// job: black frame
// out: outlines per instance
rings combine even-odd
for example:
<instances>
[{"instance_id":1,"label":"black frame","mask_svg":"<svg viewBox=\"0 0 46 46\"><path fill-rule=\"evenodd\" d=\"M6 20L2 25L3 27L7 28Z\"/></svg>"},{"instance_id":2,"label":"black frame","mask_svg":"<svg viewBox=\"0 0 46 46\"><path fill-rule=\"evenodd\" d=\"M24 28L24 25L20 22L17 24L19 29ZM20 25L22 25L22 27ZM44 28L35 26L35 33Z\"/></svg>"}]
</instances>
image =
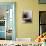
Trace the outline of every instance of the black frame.
<instances>
[{"instance_id":1,"label":"black frame","mask_svg":"<svg viewBox=\"0 0 46 46\"><path fill-rule=\"evenodd\" d=\"M40 14L39 16L39 37L40 35Z\"/></svg>"},{"instance_id":2,"label":"black frame","mask_svg":"<svg viewBox=\"0 0 46 46\"><path fill-rule=\"evenodd\" d=\"M46 25L46 24L40 24L40 12L46 12L46 11L39 11L39 37L41 32L40 31L40 25Z\"/></svg>"}]
</instances>

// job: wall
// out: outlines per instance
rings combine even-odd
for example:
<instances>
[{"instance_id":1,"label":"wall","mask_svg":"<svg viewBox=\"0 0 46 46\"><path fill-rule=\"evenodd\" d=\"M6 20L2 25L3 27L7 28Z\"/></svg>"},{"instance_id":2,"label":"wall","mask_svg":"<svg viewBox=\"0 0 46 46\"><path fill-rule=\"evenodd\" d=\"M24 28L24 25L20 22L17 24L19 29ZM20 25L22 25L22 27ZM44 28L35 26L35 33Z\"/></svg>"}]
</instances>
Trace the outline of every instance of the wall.
<instances>
[{"instance_id":1,"label":"wall","mask_svg":"<svg viewBox=\"0 0 46 46\"><path fill-rule=\"evenodd\" d=\"M19 38L26 38L24 37L29 38L36 38L38 36L39 32L39 10L46 10L46 4L38 4L38 0L2 0L4 1L0 1L1 2L16 2L16 37ZM27 9L34 11L31 13L33 13L32 17L33 15L32 19L32 23L30 23L26 24L22 23L22 17L21 19L22 15L22 11L25 10L29 10Z\"/></svg>"}]
</instances>

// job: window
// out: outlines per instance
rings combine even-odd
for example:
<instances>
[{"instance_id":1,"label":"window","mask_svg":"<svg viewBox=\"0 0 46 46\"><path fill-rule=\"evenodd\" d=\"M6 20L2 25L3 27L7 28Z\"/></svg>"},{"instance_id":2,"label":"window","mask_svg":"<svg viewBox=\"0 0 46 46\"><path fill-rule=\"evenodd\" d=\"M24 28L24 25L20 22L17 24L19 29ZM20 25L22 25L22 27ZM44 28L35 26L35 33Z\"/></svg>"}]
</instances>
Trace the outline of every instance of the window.
<instances>
[{"instance_id":1,"label":"window","mask_svg":"<svg viewBox=\"0 0 46 46\"><path fill-rule=\"evenodd\" d=\"M15 40L15 3L9 2L10 3L6 2L2 2L4 3L0 3L0 40Z\"/></svg>"},{"instance_id":2,"label":"window","mask_svg":"<svg viewBox=\"0 0 46 46\"><path fill-rule=\"evenodd\" d=\"M45 32L46 32L46 11L40 11L39 14L39 35Z\"/></svg>"}]
</instances>

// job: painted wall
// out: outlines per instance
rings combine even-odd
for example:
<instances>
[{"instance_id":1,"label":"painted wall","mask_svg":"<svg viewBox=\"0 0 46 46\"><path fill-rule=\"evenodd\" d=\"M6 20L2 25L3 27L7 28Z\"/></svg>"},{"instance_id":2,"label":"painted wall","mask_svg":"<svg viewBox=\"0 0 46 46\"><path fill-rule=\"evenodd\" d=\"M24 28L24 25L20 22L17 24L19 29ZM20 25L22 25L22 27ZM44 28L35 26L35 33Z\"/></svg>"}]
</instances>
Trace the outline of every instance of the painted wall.
<instances>
[{"instance_id":1,"label":"painted wall","mask_svg":"<svg viewBox=\"0 0 46 46\"><path fill-rule=\"evenodd\" d=\"M2 0L4 1L1 0L0 2L16 2L16 37L19 38L26 38L24 37L29 38L36 38L38 36L39 32L39 10L46 10L46 4L38 4L38 0ZM21 19L22 15L22 11L25 10L29 10L27 9L32 10L32 15L33 13L32 17L33 15L32 19L32 23L30 23L26 24L22 22L22 17Z\"/></svg>"}]
</instances>

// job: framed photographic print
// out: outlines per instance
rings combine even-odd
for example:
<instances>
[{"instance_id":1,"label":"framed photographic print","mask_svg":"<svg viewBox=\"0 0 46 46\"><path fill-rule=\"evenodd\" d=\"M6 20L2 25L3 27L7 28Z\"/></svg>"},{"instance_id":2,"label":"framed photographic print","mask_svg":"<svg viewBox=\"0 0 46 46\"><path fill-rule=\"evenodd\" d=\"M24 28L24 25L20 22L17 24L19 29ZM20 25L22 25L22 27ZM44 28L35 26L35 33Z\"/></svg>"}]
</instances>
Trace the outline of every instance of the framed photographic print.
<instances>
[{"instance_id":1,"label":"framed photographic print","mask_svg":"<svg viewBox=\"0 0 46 46\"><path fill-rule=\"evenodd\" d=\"M39 11L39 35L45 33L46 31L46 11Z\"/></svg>"},{"instance_id":2,"label":"framed photographic print","mask_svg":"<svg viewBox=\"0 0 46 46\"><path fill-rule=\"evenodd\" d=\"M26 23L32 23L32 11L30 10L24 10L22 16L23 22Z\"/></svg>"},{"instance_id":3,"label":"framed photographic print","mask_svg":"<svg viewBox=\"0 0 46 46\"><path fill-rule=\"evenodd\" d=\"M39 3L42 4L46 4L46 0L39 0Z\"/></svg>"},{"instance_id":4,"label":"framed photographic print","mask_svg":"<svg viewBox=\"0 0 46 46\"><path fill-rule=\"evenodd\" d=\"M15 38L15 30L16 32L15 27L16 29L15 24L15 16L16 4L15 2L0 2L0 40L15 40L16 36Z\"/></svg>"}]
</instances>

